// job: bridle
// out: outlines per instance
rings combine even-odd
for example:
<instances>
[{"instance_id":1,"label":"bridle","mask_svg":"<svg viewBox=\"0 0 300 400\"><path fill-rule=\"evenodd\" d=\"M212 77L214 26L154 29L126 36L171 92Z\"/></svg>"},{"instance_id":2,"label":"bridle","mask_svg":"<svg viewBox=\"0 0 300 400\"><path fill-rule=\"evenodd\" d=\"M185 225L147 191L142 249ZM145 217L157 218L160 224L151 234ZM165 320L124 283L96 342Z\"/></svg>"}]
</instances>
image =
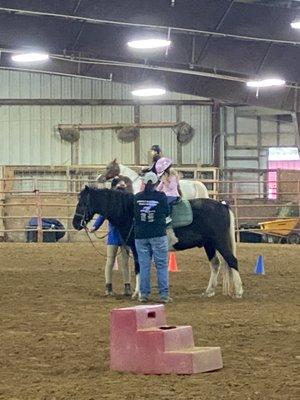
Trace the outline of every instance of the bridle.
<instances>
[{"instance_id":1,"label":"bridle","mask_svg":"<svg viewBox=\"0 0 300 400\"><path fill-rule=\"evenodd\" d=\"M83 208L84 212L82 213L76 213L73 215L81 218L80 225L84 230L91 244L97 253L102 256L105 256L105 254L101 253L94 244L94 243L90 235L90 233L87 227L87 223L90 221L89 216L90 214L88 210L89 206L90 195L88 192L86 201L84 203ZM133 229L133 223L132 225L124 243L125 246L128 246L127 243L129 239ZM96 236L99 240L106 238L109 234L107 232L104 236L100 237ZM117 255L120 254L118 250ZM129 256L130 258L130 253Z\"/></svg>"},{"instance_id":2,"label":"bridle","mask_svg":"<svg viewBox=\"0 0 300 400\"><path fill-rule=\"evenodd\" d=\"M89 217L90 213L88 211L90 198L90 194L88 193L87 192L86 198L83 202L83 207L82 205L83 213L79 213L77 212L73 215L81 218L80 225L82 228L86 229L88 221L90 220Z\"/></svg>"}]
</instances>

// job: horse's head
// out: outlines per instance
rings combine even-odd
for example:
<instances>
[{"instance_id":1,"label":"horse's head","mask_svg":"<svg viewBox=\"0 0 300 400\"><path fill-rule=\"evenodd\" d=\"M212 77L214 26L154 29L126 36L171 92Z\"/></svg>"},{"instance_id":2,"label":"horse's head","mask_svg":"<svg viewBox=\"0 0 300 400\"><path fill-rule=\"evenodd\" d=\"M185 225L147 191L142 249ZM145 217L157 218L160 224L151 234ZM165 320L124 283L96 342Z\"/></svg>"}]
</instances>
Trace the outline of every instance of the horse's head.
<instances>
[{"instance_id":1,"label":"horse's head","mask_svg":"<svg viewBox=\"0 0 300 400\"><path fill-rule=\"evenodd\" d=\"M97 178L97 179L100 183L104 183L104 182L113 178L119 175L120 173L120 168L118 162L117 164L117 159L115 159L112 161L107 165L104 173L99 175Z\"/></svg>"},{"instance_id":2,"label":"horse's head","mask_svg":"<svg viewBox=\"0 0 300 400\"><path fill-rule=\"evenodd\" d=\"M80 230L84 228L88 222L92 219L95 213L91 208L90 199L90 187L86 186L85 187L79 194L78 197L78 204L77 204L75 213L73 219L73 226L76 230Z\"/></svg>"}]
</instances>

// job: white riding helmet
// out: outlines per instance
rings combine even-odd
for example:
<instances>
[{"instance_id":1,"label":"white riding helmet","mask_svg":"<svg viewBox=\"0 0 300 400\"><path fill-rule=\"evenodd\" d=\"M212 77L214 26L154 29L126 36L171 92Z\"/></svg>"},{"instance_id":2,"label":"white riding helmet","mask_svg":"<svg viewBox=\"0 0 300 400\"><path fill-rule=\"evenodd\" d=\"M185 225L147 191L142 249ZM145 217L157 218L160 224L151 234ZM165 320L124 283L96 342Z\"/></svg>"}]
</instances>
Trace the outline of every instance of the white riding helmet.
<instances>
[{"instance_id":1,"label":"white riding helmet","mask_svg":"<svg viewBox=\"0 0 300 400\"><path fill-rule=\"evenodd\" d=\"M158 178L156 174L155 173L150 171L151 172L148 172L144 175L142 177L143 182L146 184L149 182L153 184L153 185L157 183L158 182Z\"/></svg>"}]
</instances>

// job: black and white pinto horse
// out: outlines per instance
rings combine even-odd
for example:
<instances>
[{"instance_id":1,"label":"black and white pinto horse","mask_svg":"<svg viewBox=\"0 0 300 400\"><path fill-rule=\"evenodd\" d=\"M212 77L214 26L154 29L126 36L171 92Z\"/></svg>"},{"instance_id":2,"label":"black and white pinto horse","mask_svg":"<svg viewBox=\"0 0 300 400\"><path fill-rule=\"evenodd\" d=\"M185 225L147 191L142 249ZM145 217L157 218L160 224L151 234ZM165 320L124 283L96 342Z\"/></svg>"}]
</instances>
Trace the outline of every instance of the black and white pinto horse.
<instances>
[{"instance_id":1,"label":"black and white pinto horse","mask_svg":"<svg viewBox=\"0 0 300 400\"><path fill-rule=\"evenodd\" d=\"M179 240L174 246L175 250L178 251L198 247L204 247L206 253L210 263L211 271L210 279L206 290L204 294L209 297L214 295L217 284L217 280L220 268L220 261L217 252L218 251L226 262L223 275L223 294L241 298L243 293L243 289L241 279L238 270L238 262L236 256L236 248L234 226L234 216L231 210L225 205L214 200L205 198L189 200L193 211L193 222L187 226L174 229L176 235ZM135 260L136 286L134 296L139 295L139 267L137 254L134 242L133 221L134 195L127 192L123 192L107 189L97 189L86 186L79 194L78 202L73 219L73 225L76 230L82 230L97 212L110 221L113 225L117 227L124 241L131 249Z\"/></svg>"}]
</instances>

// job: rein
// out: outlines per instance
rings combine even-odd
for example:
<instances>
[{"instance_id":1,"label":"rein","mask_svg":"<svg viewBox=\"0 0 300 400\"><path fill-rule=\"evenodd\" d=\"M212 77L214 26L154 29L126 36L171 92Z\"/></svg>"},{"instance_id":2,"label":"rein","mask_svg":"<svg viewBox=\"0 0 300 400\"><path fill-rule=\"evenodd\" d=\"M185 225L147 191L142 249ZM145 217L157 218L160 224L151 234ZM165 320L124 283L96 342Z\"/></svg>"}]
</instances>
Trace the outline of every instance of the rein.
<instances>
[{"instance_id":1,"label":"rein","mask_svg":"<svg viewBox=\"0 0 300 400\"><path fill-rule=\"evenodd\" d=\"M99 249L97 249L97 248L94 244L93 240L92 240L88 231L88 229L86 225L85 224L84 229L86 234L91 244L97 253L102 256L105 256L105 254L101 253ZM108 235L106 234L103 238L104 238Z\"/></svg>"}]
</instances>

